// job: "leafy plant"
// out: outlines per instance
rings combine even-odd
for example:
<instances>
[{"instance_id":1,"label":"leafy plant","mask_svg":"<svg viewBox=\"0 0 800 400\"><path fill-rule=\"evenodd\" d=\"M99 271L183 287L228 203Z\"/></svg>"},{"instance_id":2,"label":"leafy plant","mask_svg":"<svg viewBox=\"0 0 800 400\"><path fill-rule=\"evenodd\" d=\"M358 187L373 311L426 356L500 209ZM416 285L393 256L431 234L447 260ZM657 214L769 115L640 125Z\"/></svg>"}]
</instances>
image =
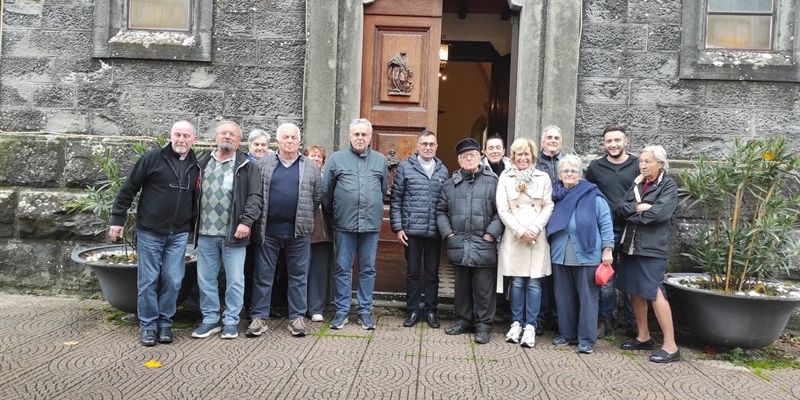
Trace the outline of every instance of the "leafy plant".
<instances>
[{"instance_id":1,"label":"leafy plant","mask_svg":"<svg viewBox=\"0 0 800 400\"><path fill-rule=\"evenodd\" d=\"M67 204L67 211L72 212L91 212L101 221L105 223L109 221L114 201L126 177L120 175L120 167L112 148L106 148L93 153L93 161L104 178L92 185L86 187L85 195ZM137 195L129 208L124 226L123 244L125 244L126 258L132 257L127 253L128 248L136 249L136 242L135 229L137 208L139 196ZM159 136L148 142L139 142L131 144L134 151L139 158L147 151L155 146L162 147L166 146L167 139Z\"/></svg>"},{"instance_id":2,"label":"leafy plant","mask_svg":"<svg viewBox=\"0 0 800 400\"><path fill-rule=\"evenodd\" d=\"M744 141L736 139L732 151L721 161L710 161L702 157L694 169L684 170L681 175L682 184L680 194L684 205L701 207L706 223L697 231L694 246L686 256L709 275L708 288L728 292L748 290L762 291L767 287L762 280L779 270L790 268L793 259L800 254L800 247L792 232L798 227L800 196L791 192L791 182L799 182L800 155L781 138L767 138Z\"/></svg>"}]
</instances>

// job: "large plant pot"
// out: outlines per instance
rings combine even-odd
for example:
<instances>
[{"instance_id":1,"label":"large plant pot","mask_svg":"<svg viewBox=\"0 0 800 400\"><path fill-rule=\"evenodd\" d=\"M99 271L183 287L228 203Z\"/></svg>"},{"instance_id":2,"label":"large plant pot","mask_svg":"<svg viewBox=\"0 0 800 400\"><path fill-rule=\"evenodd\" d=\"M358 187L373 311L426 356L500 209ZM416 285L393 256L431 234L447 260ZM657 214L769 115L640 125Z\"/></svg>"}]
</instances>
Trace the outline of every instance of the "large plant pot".
<instances>
[{"instance_id":1,"label":"large plant pot","mask_svg":"<svg viewBox=\"0 0 800 400\"><path fill-rule=\"evenodd\" d=\"M800 299L794 298L766 297L754 297L726 294L702 289L692 288L665 281L670 303L675 310L676 318L685 322L696 336L710 344L732 348L753 349L770 345L780 336L786 326L793 311L800 303ZM670 275L676 278L704 275L693 273L674 273Z\"/></svg>"},{"instance_id":2,"label":"large plant pot","mask_svg":"<svg viewBox=\"0 0 800 400\"><path fill-rule=\"evenodd\" d=\"M76 249L72 254L71 259L77 263L90 266L98 280L104 297L112 307L122 311L135 314L137 310L137 265L110 264L101 262L87 260L87 257L105 251L116 251L124 249L124 245L106 245L96 247ZM196 261L187 261L185 272L180 291L178 295L177 305L185 301L195 286L197 277ZM189 248L186 253L190 253Z\"/></svg>"}]
</instances>

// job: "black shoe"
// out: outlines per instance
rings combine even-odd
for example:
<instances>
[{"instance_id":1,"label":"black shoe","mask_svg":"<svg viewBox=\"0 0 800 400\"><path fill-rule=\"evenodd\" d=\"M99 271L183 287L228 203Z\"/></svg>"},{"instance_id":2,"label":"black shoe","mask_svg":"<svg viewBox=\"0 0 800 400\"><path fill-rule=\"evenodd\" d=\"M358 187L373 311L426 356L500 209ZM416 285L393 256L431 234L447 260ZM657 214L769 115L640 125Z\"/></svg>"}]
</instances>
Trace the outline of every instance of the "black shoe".
<instances>
[{"instance_id":1,"label":"black shoe","mask_svg":"<svg viewBox=\"0 0 800 400\"><path fill-rule=\"evenodd\" d=\"M445 329L445 333L449 335L458 335L469 332L473 332L473 326L461 322L457 322L450 325Z\"/></svg>"},{"instance_id":2,"label":"black shoe","mask_svg":"<svg viewBox=\"0 0 800 400\"><path fill-rule=\"evenodd\" d=\"M488 343L490 339L491 331L490 329L481 329L475 334L475 338L474 341L479 344L484 344Z\"/></svg>"},{"instance_id":3,"label":"black shoe","mask_svg":"<svg viewBox=\"0 0 800 400\"><path fill-rule=\"evenodd\" d=\"M168 343L172 343L173 341L173 333L171 329L171 327L162 327L164 328L160 328L158 336L158 342L161 343L167 344Z\"/></svg>"},{"instance_id":4,"label":"black shoe","mask_svg":"<svg viewBox=\"0 0 800 400\"><path fill-rule=\"evenodd\" d=\"M146 329L141 331L140 336L140 343L144 346L151 347L156 345L156 330L152 329Z\"/></svg>"},{"instance_id":5,"label":"black shoe","mask_svg":"<svg viewBox=\"0 0 800 400\"><path fill-rule=\"evenodd\" d=\"M434 311L430 311L426 316L426 320L429 327L436 329L440 328L440 323L436 312Z\"/></svg>"},{"instance_id":6,"label":"black shoe","mask_svg":"<svg viewBox=\"0 0 800 400\"><path fill-rule=\"evenodd\" d=\"M417 311L412 311L404 321L403 324L404 327L412 327L416 325L419 322L420 318L420 313Z\"/></svg>"},{"instance_id":7,"label":"black shoe","mask_svg":"<svg viewBox=\"0 0 800 400\"><path fill-rule=\"evenodd\" d=\"M652 350L654 345L652 338L646 341L642 342L639 341L635 338L626 341L621 344L620 348L624 350Z\"/></svg>"},{"instance_id":8,"label":"black shoe","mask_svg":"<svg viewBox=\"0 0 800 400\"><path fill-rule=\"evenodd\" d=\"M664 349L660 349L653 353L650 357L650 361L657 363L669 363L681 360L680 359L680 352L681 351L677 350L673 353L667 353Z\"/></svg>"}]
</instances>

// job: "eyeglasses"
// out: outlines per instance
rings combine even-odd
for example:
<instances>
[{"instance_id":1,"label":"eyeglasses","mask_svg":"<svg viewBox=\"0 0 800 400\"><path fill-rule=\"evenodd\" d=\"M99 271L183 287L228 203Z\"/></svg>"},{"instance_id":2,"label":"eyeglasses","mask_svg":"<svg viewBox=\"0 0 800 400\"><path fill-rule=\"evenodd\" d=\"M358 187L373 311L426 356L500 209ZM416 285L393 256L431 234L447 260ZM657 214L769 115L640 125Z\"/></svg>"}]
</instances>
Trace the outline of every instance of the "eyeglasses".
<instances>
[{"instance_id":1,"label":"eyeglasses","mask_svg":"<svg viewBox=\"0 0 800 400\"><path fill-rule=\"evenodd\" d=\"M437 146L437 143L433 142L422 142L417 144L422 147L427 147L432 148Z\"/></svg>"},{"instance_id":2,"label":"eyeglasses","mask_svg":"<svg viewBox=\"0 0 800 400\"><path fill-rule=\"evenodd\" d=\"M572 169L566 169L568 170L564 170L560 171L560 173L568 175L573 174L579 174L580 171Z\"/></svg>"},{"instance_id":3,"label":"eyeglasses","mask_svg":"<svg viewBox=\"0 0 800 400\"><path fill-rule=\"evenodd\" d=\"M476 152L472 152L468 153L463 153L458 155L458 159L461 160L466 160L479 159L480 157L480 153Z\"/></svg>"}]
</instances>

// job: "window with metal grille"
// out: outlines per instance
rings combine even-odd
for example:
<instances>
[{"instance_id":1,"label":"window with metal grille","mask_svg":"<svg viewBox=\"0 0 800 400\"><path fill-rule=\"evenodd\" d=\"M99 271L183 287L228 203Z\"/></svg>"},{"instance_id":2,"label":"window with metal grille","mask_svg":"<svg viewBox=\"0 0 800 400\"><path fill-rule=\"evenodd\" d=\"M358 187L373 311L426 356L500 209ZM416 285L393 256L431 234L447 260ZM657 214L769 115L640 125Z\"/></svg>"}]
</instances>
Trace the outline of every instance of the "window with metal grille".
<instances>
[{"instance_id":1,"label":"window with metal grille","mask_svg":"<svg viewBox=\"0 0 800 400\"><path fill-rule=\"evenodd\" d=\"M775 19L775 6L773 0L708 0L706 12L706 42L705 47L709 49L772 50L773 26Z\"/></svg>"},{"instance_id":2,"label":"window with metal grille","mask_svg":"<svg viewBox=\"0 0 800 400\"><path fill-rule=\"evenodd\" d=\"M191 27L190 23L191 19L191 0L128 0L128 29L168 31L190 31Z\"/></svg>"}]
</instances>

